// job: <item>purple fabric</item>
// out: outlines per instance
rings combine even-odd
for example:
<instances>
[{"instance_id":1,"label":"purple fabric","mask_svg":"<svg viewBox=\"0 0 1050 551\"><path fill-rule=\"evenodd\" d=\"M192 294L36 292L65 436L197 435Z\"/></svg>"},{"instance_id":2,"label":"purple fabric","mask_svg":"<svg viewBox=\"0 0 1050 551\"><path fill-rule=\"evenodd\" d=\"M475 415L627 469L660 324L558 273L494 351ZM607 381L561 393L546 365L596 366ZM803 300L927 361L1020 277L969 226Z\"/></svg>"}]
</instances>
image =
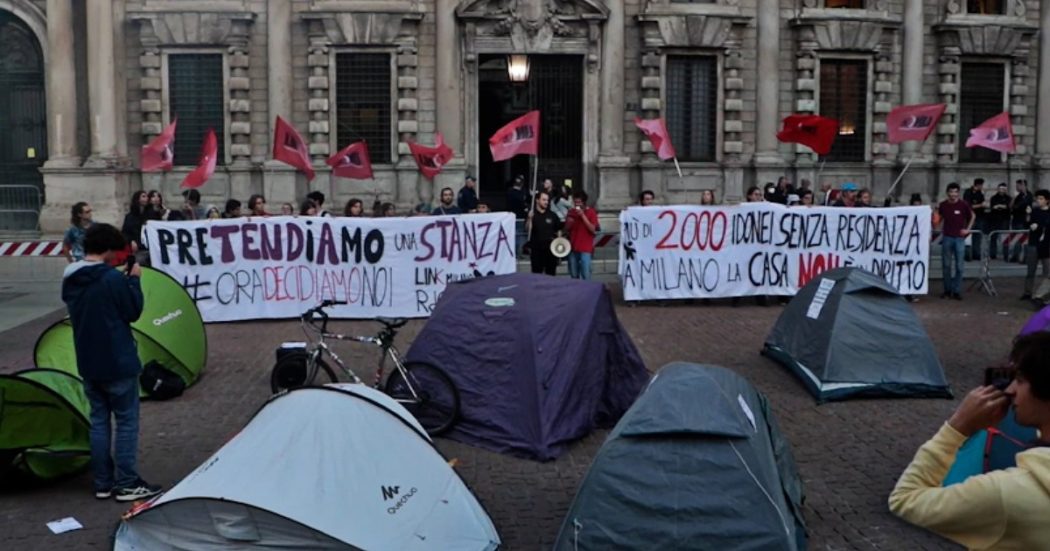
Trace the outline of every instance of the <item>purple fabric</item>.
<instances>
[{"instance_id":1,"label":"purple fabric","mask_svg":"<svg viewBox=\"0 0 1050 551\"><path fill-rule=\"evenodd\" d=\"M571 442L588 434L597 426L614 424L638 396L649 377L637 349L615 315L610 294L601 283L531 274L513 274L481 278L449 285L430 318L407 354L408 361L428 362L444 369L456 384L461 398L461 417L448 436L452 439L494 451L545 461L560 456Z\"/></svg>"},{"instance_id":2,"label":"purple fabric","mask_svg":"<svg viewBox=\"0 0 1050 551\"><path fill-rule=\"evenodd\" d=\"M1018 336L1025 336L1034 333L1050 329L1050 306L1047 306L1036 313L1027 321Z\"/></svg>"}]
</instances>

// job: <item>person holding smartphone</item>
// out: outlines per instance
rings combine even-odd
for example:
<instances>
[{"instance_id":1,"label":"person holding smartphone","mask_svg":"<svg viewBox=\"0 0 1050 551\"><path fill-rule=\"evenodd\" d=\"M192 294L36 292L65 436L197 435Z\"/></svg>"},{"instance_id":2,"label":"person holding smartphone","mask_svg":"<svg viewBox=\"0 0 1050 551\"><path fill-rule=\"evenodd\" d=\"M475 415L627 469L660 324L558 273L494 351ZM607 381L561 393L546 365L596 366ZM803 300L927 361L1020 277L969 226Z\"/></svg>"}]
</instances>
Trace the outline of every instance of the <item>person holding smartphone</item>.
<instances>
[{"instance_id":1,"label":"person holding smartphone","mask_svg":"<svg viewBox=\"0 0 1050 551\"><path fill-rule=\"evenodd\" d=\"M587 280L591 279L591 263L594 250L594 237L598 230L598 219L596 210L587 205L588 195L582 189L573 193L573 207L566 216L565 229L571 244L572 251L569 255L569 270L571 278Z\"/></svg>"},{"instance_id":2,"label":"person holding smartphone","mask_svg":"<svg viewBox=\"0 0 1050 551\"><path fill-rule=\"evenodd\" d=\"M109 224L96 224L87 229L84 239L85 259L68 265L62 281L62 298L67 306L72 327L78 369L90 407L90 458L96 499L108 499L115 495L118 501L129 502L148 498L160 492L160 487L146 482L139 476L136 464L139 423L139 376L142 370L130 324L138 319L143 310L144 300L140 284L141 269L133 255L128 255L123 273L109 264L125 249L125 240L120 230ZM115 439L110 425L115 420Z\"/></svg>"},{"instance_id":3,"label":"person holding smartphone","mask_svg":"<svg viewBox=\"0 0 1050 551\"><path fill-rule=\"evenodd\" d=\"M970 392L955 412L931 439L921 447L898 481L888 500L890 510L899 517L971 549L1046 549L1050 539L1050 394L1050 333L1041 331L1018 338L1009 356L1015 377L997 377L995 372L988 372L985 377L989 383ZM999 424L1012 406L1017 424L1038 429L1041 437L1016 456L1016 467L973 476L959 483L944 487L943 482L965 441L979 430ZM1006 382L1010 381L1004 390L997 388Z\"/></svg>"}]
</instances>

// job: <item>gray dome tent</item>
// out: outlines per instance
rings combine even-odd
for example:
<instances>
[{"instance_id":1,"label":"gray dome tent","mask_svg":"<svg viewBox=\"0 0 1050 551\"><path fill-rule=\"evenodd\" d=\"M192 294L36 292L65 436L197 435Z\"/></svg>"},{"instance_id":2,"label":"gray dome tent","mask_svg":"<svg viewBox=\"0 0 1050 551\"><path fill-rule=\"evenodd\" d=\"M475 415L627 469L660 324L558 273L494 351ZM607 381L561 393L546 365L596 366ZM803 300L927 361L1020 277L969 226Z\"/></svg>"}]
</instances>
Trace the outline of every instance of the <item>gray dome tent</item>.
<instances>
[{"instance_id":1,"label":"gray dome tent","mask_svg":"<svg viewBox=\"0 0 1050 551\"><path fill-rule=\"evenodd\" d=\"M766 400L744 377L724 368L675 362L664 367L612 431L595 458L565 518L554 548L558 551L622 549L751 549L795 551L806 548L805 529L801 514L803 490L788 443L780 433Z\"/></svg>"},{"instance_id":2,"label":"gray dome tent","mask_svg":"<svg viewBox=\"0 0 1050 551\"><path fill-rule=\"evenodd\" d=\"M487 513L413 417L389 396L363 385L341 384L296 389L273 396L241 431L211 457L167 492L134 508L117 528L114 551L148 550L153 551L242 549L379 550L422 550L493 551L501 542Z\"/></svg>"},{"instance_id":3,"label":"gray dome tent","mask_svg":"<svg viewBox=\"0 0 1050 551\"><path fill-rule=\"evenodd\" d=\"M766 340L763 354L779 362L793 372L820 402L857 397L952 397L936 352L923 326L906 300L883 279L870 272L852 267L831 270L813 279L795 296L784 310Z\"/></svg>"}]
</instances>

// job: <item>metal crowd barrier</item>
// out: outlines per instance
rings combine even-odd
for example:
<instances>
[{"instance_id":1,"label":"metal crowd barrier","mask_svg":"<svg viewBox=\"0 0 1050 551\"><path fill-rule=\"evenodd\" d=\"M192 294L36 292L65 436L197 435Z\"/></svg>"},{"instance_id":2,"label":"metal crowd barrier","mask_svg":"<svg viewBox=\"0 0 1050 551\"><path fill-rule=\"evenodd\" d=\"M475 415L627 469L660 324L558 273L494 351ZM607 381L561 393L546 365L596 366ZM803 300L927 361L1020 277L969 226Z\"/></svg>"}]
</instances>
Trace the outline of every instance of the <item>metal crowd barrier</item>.
<instances>
[{"instance_id":1,"label":"metal crowd barrier","mask_svg":"<svg viewBox=\"0 0 1050 551\"><path fill-rule=\"evenodd\" d=\"M39 230L39 218L43 202L43 194L40 188L34 185L2 185L0 189L0 230Z\"/></svg>"}]
</instances>

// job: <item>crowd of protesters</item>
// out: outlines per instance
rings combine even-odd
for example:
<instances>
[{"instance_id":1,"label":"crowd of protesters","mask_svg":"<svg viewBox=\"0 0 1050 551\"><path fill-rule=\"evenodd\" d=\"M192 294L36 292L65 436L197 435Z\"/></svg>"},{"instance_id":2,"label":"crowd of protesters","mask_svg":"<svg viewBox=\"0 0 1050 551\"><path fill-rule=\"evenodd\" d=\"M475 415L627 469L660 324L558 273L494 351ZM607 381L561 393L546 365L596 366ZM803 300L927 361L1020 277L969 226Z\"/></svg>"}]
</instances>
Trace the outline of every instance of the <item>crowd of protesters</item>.
<instances>
[{"instance_id":1,"label":"crowd of protesters","mask_svg":"<svg viewBox=\"0 0 1050 551\"><path fill-rule=\"evenodd\" d=\"M1018 179L1012 196L1006 183L999 183L995 193L986 198L983 179L977 178L964 193L955 182L946 187L948 199L934 206L934 225L944 233L941 239L945 287L941 298L961 299L961 284L965 261L980 257L982 237L993 232L1028 231L1027 247L1017 238L1012 247L1000 245L1001 234L995 234L988 243L989 257L1028 265L1023 301L1038 297L1041 303L1050 297L1050 192L1030 193L1026 180ZM156 190L134 192L120 230L133 250L141 250L141 227L149 220L178 221L280 215L367 217L384 217L430 215L453 215L491 212L490 205L478 198L476 178L468 175L458 192L447 186L439 191L436 202L420 202L408 213L399 212L395 204L375 199L369 210L362 199L350 198L339 213L328 210L323 192L311 191L298 206L286 202L272 210L263 195L251 195L245 203L230 197L222 207L201 205L201 193L193 189L183 191L183 204L177 208L166 207L162 193ZM601 231L597 211L588 204L588 193L544 179L535 192L529 191L523 175L514 177L506 192L506 209L516 216L519 253L530 258L533 273L555 273L560 260L550 249L555 239L565 237L569 242L568 266L571 277L590 280L595 235ZM747 189L745 202L771 202L793 207L827 206L840 207L876 207L872 191L847 181L835 189L826 181L816 190L806 178L796 186L785 176L772 183ZM71 224L64 237L64 253L71 262L83 259L83 234L93 223L91 206L81 201L72 207ZM651 190L641 191L637 203L643 207L657 204L657 195ZM718 205L714 190L701 190L699 205ZM1046 284L1035 290L1035 273L1041 264ZM924 205L922 196L912 193L908 205ZM887 197L880 205L892 206L892 199Z\"/></svg>"}]
</instances>

